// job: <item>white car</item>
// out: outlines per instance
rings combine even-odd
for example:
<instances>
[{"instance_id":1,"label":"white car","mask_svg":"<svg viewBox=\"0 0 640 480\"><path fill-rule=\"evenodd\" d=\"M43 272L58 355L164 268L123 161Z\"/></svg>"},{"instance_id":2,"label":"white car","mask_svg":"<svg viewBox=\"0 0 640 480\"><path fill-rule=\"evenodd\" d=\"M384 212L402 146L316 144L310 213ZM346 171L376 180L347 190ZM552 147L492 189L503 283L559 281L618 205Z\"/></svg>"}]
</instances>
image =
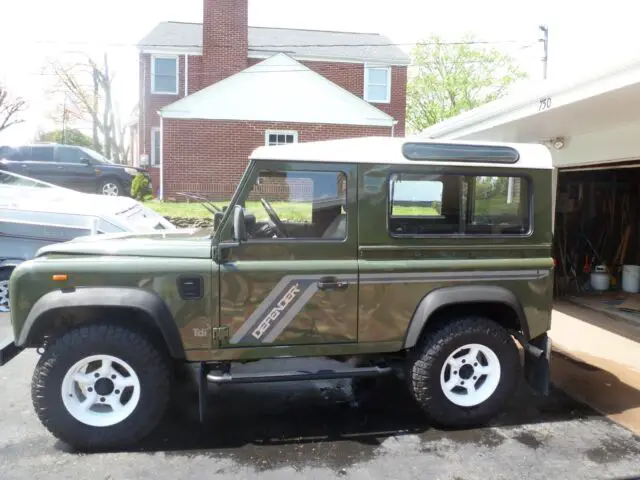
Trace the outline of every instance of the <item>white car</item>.
<instances>
[{"instance_id":1,"label":"white car","mask_svg":"<svg viewBox=\"0 0 640 480\"><path fill-rule=\"evenodd\" d=\"M159 214L131 198L82 193L9 172L0 171L0 310L8 310L8 280L11 272L16 265L33 257L39 248L50 244L64 242L82 236L127 232L140 232L170 230L176 230L175 226Z\"/></svg>"}]
</instances>

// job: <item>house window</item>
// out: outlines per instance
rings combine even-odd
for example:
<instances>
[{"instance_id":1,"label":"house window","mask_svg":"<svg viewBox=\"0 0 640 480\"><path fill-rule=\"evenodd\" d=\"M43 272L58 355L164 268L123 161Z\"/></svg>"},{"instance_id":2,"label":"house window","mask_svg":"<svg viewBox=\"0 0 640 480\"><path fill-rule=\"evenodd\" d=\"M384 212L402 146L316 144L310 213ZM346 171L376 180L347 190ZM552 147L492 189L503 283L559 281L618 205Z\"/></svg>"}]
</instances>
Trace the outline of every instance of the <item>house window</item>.
<instances>
[{"instance_id":1,"label":"house window","mask_svg":"<svg viewBox=\"0 0 640 480\"><path fill-rule=\"evenodd\" d=\"M160 166L161 142L161 133L159 128L151 128L151 152L150 165L154 167Z\"/></svg>"},{"instance_id":2,"label":"house window","mask_svg":"<svg viewBox=\"0 0 640 480\"><path fill-rule=\"evenodd\" d=\"M294 131L279 131L269 130L265 132L265 145L270 146L282 145L294 143L298 143L298 132Z\"/></svg>"},{"instance_id":3,"label":"house window","mask_svg":"<svg viewBox=\"0 0 640 480\"><path fill-rule=\"evenodd\" d=\"M436 173L431 174L402 172L391 175L389 182L389 196L388 223L390 234L395 237L418 237L426 235L526 235L530 231L531 221L529 205L531 201L529 185L527 179L523 177L493 176L469 176L456 174Z\"/></svg>"},{"instance_id":4,"label":"house window","mask_svg":"<svg viewBox=\"0 0 640 480\"><path fill-rule=\"evenodd\" d=\"M152 56L151 61L151 73L152 93L157 94L178 94L178 80L179 64L177 56Z\"/></svg>"},{"instance_id":5,"label":"house window","mask_svg":"<svg viewBox=\"0 0 640 480\"><path fill-rule=\"evenodd\" d=\"M391 89L391 67L383 67L365 66L365 84L364 99L369 102L376 103L390 103Z\"/></svg>"}]
</instances>

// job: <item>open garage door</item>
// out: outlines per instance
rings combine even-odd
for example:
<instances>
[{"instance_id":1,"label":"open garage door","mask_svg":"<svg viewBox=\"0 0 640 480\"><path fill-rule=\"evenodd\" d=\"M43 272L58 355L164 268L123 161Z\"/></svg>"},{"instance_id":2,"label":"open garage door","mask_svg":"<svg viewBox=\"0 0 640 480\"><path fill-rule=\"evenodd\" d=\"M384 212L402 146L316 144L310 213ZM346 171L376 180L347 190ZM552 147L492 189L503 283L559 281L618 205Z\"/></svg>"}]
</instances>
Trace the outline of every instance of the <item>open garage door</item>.
<instances>
[{"instance_id":1,"label":"open garage door","mask_svg":"<svg viewBox=\"0 0 640 480\"><path fill-rule=\"evenodd\" d=\"M556 262L556 296L568 299L586 306L618 315L640 323L640 207L640 161L611 164L604 164L558 169L554 247Z\"/></svg>"}]
</instances>

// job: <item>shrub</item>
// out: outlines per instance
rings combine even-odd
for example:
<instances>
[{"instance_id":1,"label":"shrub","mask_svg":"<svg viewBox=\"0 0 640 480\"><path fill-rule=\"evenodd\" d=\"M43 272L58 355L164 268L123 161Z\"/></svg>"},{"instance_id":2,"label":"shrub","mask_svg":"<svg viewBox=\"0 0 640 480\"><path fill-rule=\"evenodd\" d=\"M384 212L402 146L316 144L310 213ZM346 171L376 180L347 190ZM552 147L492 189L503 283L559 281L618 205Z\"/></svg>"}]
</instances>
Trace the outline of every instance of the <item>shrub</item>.
<instances>
[{"instance_id":1,"label":"shrub","mask_svg":"<svg viewBox=\"0 0 640 480\"><path fill-rule=\"evenodd\" d=\"M153 199L153 193L149 185L149 182L143 173L138 173L135 177L132 183L131 190L131 194L133 198L139 201L147 201Z\"/></svg>"}]
</instances>

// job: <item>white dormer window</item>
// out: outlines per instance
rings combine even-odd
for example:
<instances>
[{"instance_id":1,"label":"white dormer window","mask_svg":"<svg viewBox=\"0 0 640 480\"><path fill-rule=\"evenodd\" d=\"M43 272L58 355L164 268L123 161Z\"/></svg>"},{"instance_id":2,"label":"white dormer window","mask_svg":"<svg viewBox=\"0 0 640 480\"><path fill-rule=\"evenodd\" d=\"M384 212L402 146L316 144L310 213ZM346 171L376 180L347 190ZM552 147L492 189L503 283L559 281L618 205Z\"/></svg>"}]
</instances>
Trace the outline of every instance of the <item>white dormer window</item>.
<instances>
[{"instance_id":1,"label":"white dormer window","mask_svg":"<svg viewBox=\"0 0 640 480\"><path fill-rule=\"evenodd\" d=\"M387 66L379 66L365 65L364 86L364 100L373 103L390 103L391 99L391 68Z\"/></svg>"},{"instance_id":2,"label":"white dormer window","mask_svg":"<svg viewBox=\"0 0 640 480\"><path fill-rule=\"evenodd\" d=\"M179 65L178 56L172 55L153 55L151 58L151 92L154 94L164 94L177 95L179 86Z\"/></svg>"}]
</instances>

